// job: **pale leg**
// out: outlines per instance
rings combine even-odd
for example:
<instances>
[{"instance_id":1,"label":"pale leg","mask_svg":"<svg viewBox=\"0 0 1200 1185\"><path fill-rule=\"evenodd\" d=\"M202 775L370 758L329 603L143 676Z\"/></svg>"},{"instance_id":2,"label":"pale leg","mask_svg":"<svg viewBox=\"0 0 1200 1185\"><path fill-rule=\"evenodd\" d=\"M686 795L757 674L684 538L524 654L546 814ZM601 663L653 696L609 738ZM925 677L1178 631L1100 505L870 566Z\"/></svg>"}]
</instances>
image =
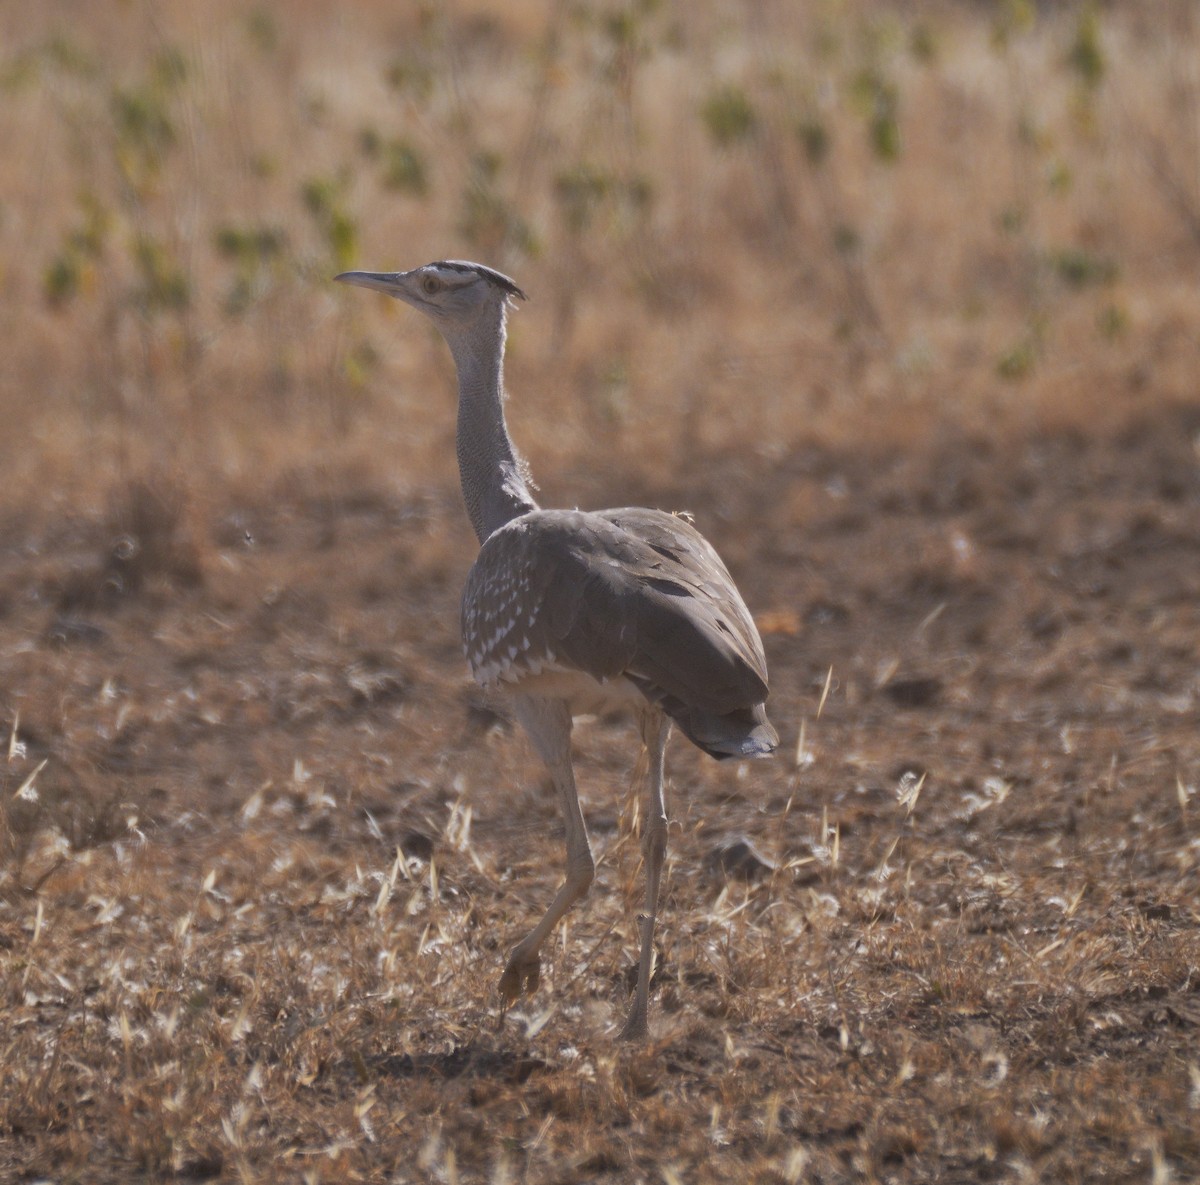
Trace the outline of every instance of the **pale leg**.
<instances>
[{"instance_id":1,"label":"pale leg","mask_svg":"<svg viewBox=\"0 0 1200 1185\"><path fill-rule=\"evenodd\" d=\"M522 993L536 990L539 978L539 952L542 944L574 903L587 893L594 876L594 864L583 816L579 805L571 761L572 717L564 701L534 697L519 697L514 700L516 714L548 768L559 798L565 824L566 846L566 878L545 915L529 934L512 949L499 986L503 1007L508 1008Z\"/></svg>"},{"instance_id":2,"label":"pale leg","mask_svg":"<svg viewBox=\"0 0 1200 1185\"><path fill-rule=\"evenodd\" d=\"M639 917L641 944L637 983L633 1005L620 1036L622 1040L639 1040L649 1035L647 1019L649 986L653 956L653 940L661 875L666 850L668 826L664 798L664 769L666 744L670 734L671 722L661 712L648 710L641 720L642 734L648 754L648 803L642 841L646 874L646 890L645 913Z\"/></svg>"}]
</instances>

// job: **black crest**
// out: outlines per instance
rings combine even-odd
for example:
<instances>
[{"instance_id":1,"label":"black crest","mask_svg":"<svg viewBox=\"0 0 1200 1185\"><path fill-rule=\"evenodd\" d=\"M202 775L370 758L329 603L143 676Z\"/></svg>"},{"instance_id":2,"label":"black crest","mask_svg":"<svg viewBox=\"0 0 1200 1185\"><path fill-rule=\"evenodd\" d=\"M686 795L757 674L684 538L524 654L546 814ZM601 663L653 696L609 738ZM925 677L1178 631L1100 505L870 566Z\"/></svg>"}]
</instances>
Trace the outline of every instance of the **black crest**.
<instances>
[{"instance_id":1,"label":"black crest","mask_svg":"<svg viewBox=\"0 0 1200 1185\"><path fill-rule=\"evenodd\" d=\"M495 270L474 262L454 260L435 261L431 266L442 268L463 273L475 273L501 289L508 294L524 300L528 299L527 294L509 277Z\"/></svg>"}]
</instances>

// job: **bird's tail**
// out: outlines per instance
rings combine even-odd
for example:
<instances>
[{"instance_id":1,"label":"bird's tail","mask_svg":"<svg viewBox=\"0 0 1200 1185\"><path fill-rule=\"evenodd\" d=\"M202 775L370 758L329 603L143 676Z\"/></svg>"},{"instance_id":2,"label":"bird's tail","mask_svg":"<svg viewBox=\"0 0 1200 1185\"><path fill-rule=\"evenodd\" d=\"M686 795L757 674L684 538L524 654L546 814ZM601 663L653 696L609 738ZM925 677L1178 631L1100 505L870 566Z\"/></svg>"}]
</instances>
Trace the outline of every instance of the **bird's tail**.
<instances>
[{"instance_id":1,"label":"bird's tail","mask_svg":"<svg viewBox=\"0 0 1200 1185\"><path fill-rule=\"evenodd\" d=\"M701 749L717 759L766 757L780 744L778 734L767 718L763 704L721 715L711 714L681 704L678 711L671 711L673 705L664 703L663 707L685 735Z\"/></svg>"}]
</instances>

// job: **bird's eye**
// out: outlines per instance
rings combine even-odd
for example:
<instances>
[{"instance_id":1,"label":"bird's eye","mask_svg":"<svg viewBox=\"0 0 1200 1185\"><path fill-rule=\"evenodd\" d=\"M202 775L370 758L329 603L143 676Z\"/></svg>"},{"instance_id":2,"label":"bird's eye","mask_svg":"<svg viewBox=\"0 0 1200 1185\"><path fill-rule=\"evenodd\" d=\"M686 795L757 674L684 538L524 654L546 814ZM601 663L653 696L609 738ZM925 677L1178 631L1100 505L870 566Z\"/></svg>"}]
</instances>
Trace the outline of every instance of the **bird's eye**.
<instances>
[{"instance_id":1,"label":"bird's eye","mask_svg":"<svg viewBox=\"0 0 1200 1185\"><path fill-rule=\"evenodd\" d=\"M435 276L426 276L422 282L422 287L425 293L431 295L435 294L441 289L441 283Z\"/></svg>"}]
</instances>

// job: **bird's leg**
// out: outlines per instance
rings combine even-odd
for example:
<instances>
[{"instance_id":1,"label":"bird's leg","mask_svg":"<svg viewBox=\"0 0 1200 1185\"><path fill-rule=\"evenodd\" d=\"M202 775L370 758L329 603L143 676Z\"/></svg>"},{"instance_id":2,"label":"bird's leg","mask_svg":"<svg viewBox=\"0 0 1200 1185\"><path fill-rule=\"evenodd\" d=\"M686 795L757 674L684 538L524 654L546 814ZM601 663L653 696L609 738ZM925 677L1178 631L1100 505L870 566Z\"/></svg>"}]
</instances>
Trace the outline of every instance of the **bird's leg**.
<instances>
[{"instance_id":1,"label":"bird's leg","mask_svg":"<svg viewBox=\"0 0 1200 1185\"><path fill-rule=\"evenodd\" d=\"M516 714L548 768L559 797L565 823L566 845L566 878L544 916L531 932L512 949L499 986L503 1007L507 1009L522 993L536 990L539 978L539 951L544 941L573 904L586 893L594 877L594 864L583 816L579 805L571 761L571 716L565 701L525 696L515 699Z\"/></svg>"},{"instance_id":2,"label":"bird's leg","mask_svg":"<svg viewBox=\"0 0 1200 1185\"><path fill-rule=\"evenodd\" d=\"M638 1040L648 1036L648 1000L653 948L653 940L661 875L666 850L668 826L664 798L664 773L665 751L671 728L671 721L658 710L647 710L641 721L642 734L649 758L648 775L648 806L643 829L642 843L646 873L646 894L645 911L639 918L641 944L637 983L633 1005L620 1035L622 1040Z\"/></svg>"}]
</instances>

